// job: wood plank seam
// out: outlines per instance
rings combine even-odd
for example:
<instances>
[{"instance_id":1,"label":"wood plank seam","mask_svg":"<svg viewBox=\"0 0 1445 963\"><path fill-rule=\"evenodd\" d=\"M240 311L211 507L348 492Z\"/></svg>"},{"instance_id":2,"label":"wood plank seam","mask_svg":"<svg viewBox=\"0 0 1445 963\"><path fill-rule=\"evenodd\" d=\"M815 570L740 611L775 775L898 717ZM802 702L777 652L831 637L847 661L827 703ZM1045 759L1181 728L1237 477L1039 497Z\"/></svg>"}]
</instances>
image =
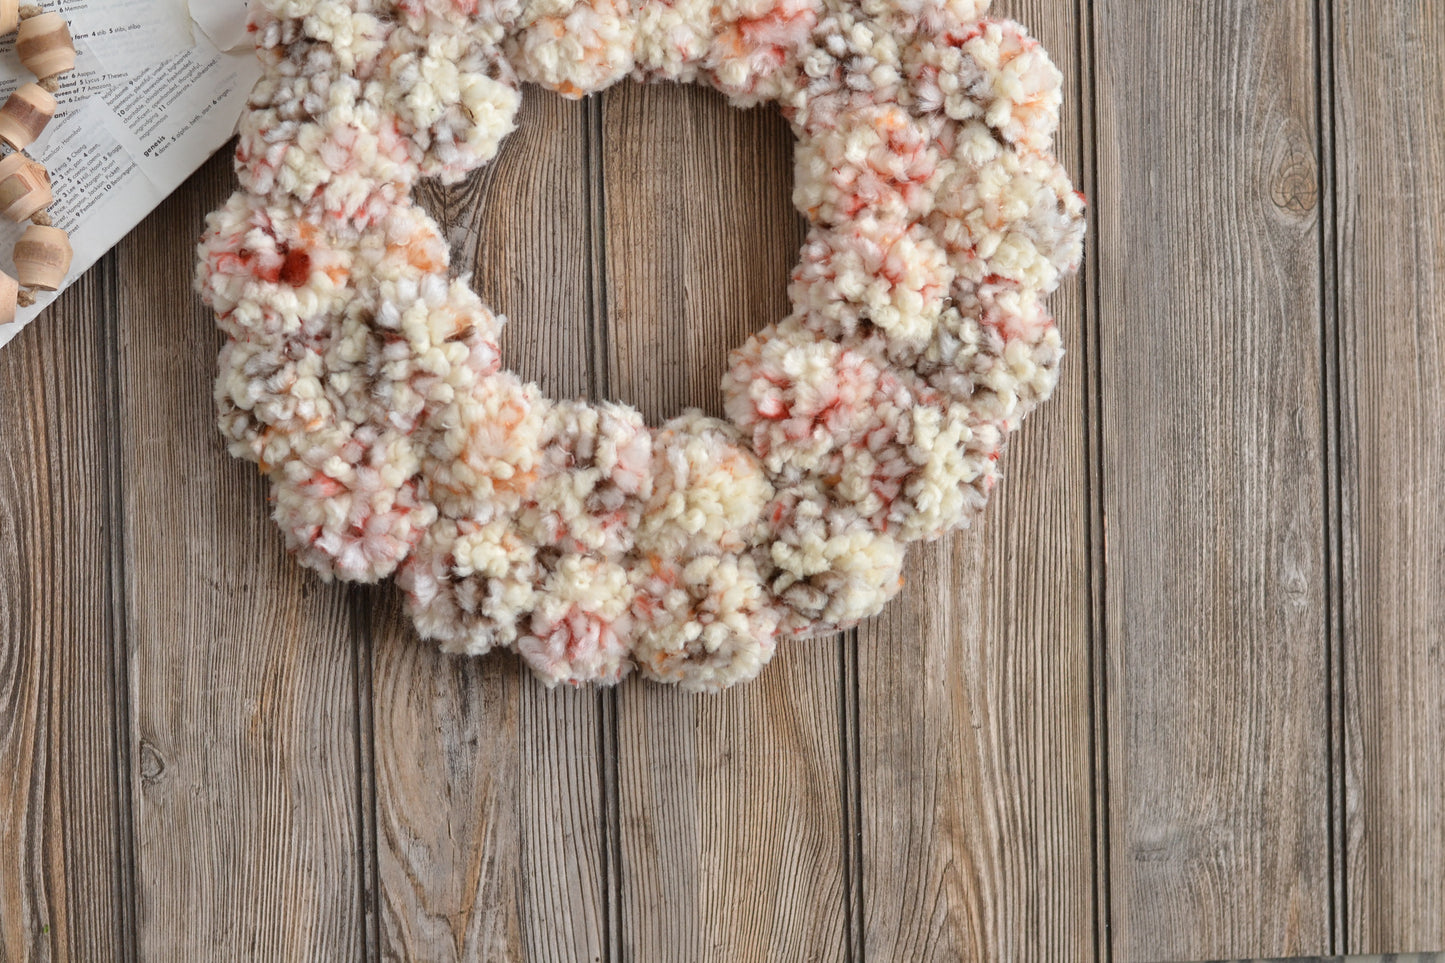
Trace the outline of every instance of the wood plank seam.
<instances>
[{"instance_id":1,"label":"wood plank seam","mask_svg":"<svg viewBox=\"0 0 1445 963\"><path fill-rule=\"evenodd\" d=\"M356 801L360 845L358 855L358 902L360 907L361 945L367 961L379 961L381 949L381 888L379 874L378 804L376 778L374 688L372 668L374 655L374 589L353 584L349 590L349 604L352 610L353 640L353 667L356 689L355 755L357 768Z\"/></svg>"},{"instance_id":2,"label":"wood plank seam","mask_svg":"<svg viewBox=\"0 0 1445 963\"><path fill-rule=\"evenodd\" d=\"M1348 943L1345 837L1343 662L1344 652L1341 588L1343 581L1340 526L1343 516L1340 484L1341 456L1339 432L1340 417L1339 264L1335 195L1337 158L1334 49L1333 44L1334 0L1317 0L1315 7L1316 29L1315 37L1317 82L1316 111L1318 169L1321 355L1321 428L1325 451L1322 459L1325 506L1323 539L1325 548L1327 748L1331 777L1328 782L1328 839L1331 877L1329 953L1345 953Z\"/></svg>"},{"instance_id":3,"label":"wood plank seam","mask_svg":"<svg viewBox=\"0 0 1445 963\"><path fill-rule=\"evenodd\" d=\"M853 713L851 724L851 734L853 750L853 789L852 812L854 823L852 843L852 861L856 883L849 897L858 908L856 916L857 960L862 963L866 960L866 922L863 909L867 905L863 869L863 856L861 754L861 728L859 658L860 634L857 628L850 630L848 650L851 655L851 676L848 682L852 697Z\"/></svg>"},{"instance_id":4,"label":"wood plank seam","mask_svg":"<svg viewBox=\"0 0 1445 963\"><path fill-rule=\"evenodd\" d=\"M1090 769L1095 892L1094 937L1096 960L1111 963L1113 957L1111 932L1109 772L1107 638L1107 571L1105 547L1106 529L1102 455L1104 447L1102 380L1101 299L1096 252L1100 250L1098 216L1089 217L1084 260L1080 276L1085 376L1082 380L1088 523L1085 528L1086 554L1092 609L1087 629L1090 649L1090 752L1093 763ZM1097 93L1095 85L1098 24L1092 0L1075 0L1079 63L1074 92L1081 116L1078 133L1084 190L1092 203L1098 196Z\"/></svg>"},{"instance_id":5,"label":"wood plank seam","mask_svg":"<svg viewBox=\"0 0 1445 963\"><path fill-rule=\"evenodd\" d=\"M598 752L602 762L598 769L600 788L599 796L602 831L599 835L601 846L600 868L603 875L600 885L603 900L602 913L602 943L608 961L622 960L621 939L622 932L620 882L622 869L619 821L620 815L617 760L618 756L617 697L615 689L607 689L596 694L598 718Z\"/></svg>"},{"instance_id":6,"label":"wood plank seam","mask_svg":"<svg viewBox=\"0 0 1445 963\"><path fill-rule=\"evenodd\" d=\"M590 254L587 292L589 368L588 382L593 401L609 400L612 389L610 362L611 352L609 327L610 311L608 292L606 203L606 166L603 148L605 133L604 102L608 95L604 93L586 99L586 109L584 155L587 167L586 188L588 193L586 230Z\"/></svg>"},{"instance_id":7,"label":"wood plank seam","mask_svg":"<svg viewBox=\"0 0 1445 963\"><path fill-rule=\"evenodd\" d=\"M860 727L860 694L858 680L858 631L854 629L848 632L839 647L840 678L839 695L839 728L841 769L840 776L842 831L840 854L844 885L844 916L846 931L845 949L849 963L861 963L866 959L865 946L866 922L864 918L863 877Z\"/></svg>"},{"instance_id":8,"label":"wood plank seam","mask_svg":"<svg viewBox=\"0 0 1445 963\"><path fill-rule=\"evenodd\" d=\"M586 207L590 278L587 286L589 390L595 402L611 397L608 281L606 247L606 165L602 147L604 134L604 93L587 98L584 152L587 174L585 181L588 194ZM597 693L601 832L601 873L603 945L608 961L621 961L623 925L620 876L622 871L622 842L620 829L618 699L615 687Z\"/></svg>"},{"instance_id":9,"label":"wood plank seam","mask_svg":"<svg viewBox=\"0 0 1445 963\"><path fill-rule=\"evenodd\" d=\"M95 269L100 276L98 322L107 328L101 332L109 364L102 376L108 406L107 489L106 496L110 527L107 602L115 696L113 711L113 751L117 775L116 827L119 856L116 937L123 959L138 960L136 856L131 793L135 775L131 746L131 688L129 674L129 617L123 573L126 532L124 503L125 487L121 446L123 437L117 422L121 415L120 336L113 326L119 324L120 276L117 251L113 250L105 254Z\"/></svg>"}]
</instances>

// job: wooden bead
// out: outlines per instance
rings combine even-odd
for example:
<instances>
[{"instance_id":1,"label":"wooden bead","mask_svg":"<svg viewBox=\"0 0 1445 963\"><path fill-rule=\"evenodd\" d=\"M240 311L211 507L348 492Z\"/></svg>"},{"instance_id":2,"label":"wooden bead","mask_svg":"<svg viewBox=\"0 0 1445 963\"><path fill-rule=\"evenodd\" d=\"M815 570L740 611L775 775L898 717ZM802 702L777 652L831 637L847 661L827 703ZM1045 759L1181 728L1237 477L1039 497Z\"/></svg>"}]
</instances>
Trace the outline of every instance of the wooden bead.
<instances>
[{"instance_id":1,"label":"wooden bead","mask_svg":"<svg viewBox=\"0 0 1445 963\"><path fill-rule=\"evenodd\" d=\"M75 65L76 55L74 45L67 22L59 13L44 13L25 20L20 24L16 49L23 64L42 80L72 69Z\"/></svg>"},{"instance_id":2,"label":"wooden bead","mask_svg":"<svg viewBox=\"0 0 1445 963\"><path fill-rule=\"evenodd\" d=\"M17 281L3 272L0 272L0 324L8 324L15 320L18 304L19 286Z\"/></svg>"},{"instance_id":3,"label":"wooden bead","mask_svg":"<svg viewBox=\"0 0 1445 963\"><path fill-rule=\"evenodd\" d=\"M17 29L19 22L19 8L20 0L0 0L0 36L6 36Z\"/></svg>"},{"instance_id":4,"label":"wooden bead","mask_svg":"<svg viewBox=\"0 0 1445 963\"><path fill-rule=\"evenodd\" d=\"M67 233L59 228L36 225L30 225L14 248L13 258L20 284L24 286L49 291L58 290L70 268L73 254Z\"/></svg>"},{"instance_id":5,"label":"wooden bead","mask_svg":"<svg viewBox=\"0 0 1445 963\"><path fill-rule=\"evenodd\" d=\"M23 153L12 153L0 162L0 215L17 222L24 222L37 212L49 206L53 199L48 172L40 165Z\"/></svg>"},{"instance_id":6,"label":"wooden bead","mask_svg":"<svg viewBox=\"0 0 1445 963\"><path fill-rule=\"evenodd\" d=\"M37 84L30 82L13 92L0 109L0 139L16 150L21 150L33 143L41 134L53 117L57 108L57 101L53 95Z\"/></svg>"}]
</instances>

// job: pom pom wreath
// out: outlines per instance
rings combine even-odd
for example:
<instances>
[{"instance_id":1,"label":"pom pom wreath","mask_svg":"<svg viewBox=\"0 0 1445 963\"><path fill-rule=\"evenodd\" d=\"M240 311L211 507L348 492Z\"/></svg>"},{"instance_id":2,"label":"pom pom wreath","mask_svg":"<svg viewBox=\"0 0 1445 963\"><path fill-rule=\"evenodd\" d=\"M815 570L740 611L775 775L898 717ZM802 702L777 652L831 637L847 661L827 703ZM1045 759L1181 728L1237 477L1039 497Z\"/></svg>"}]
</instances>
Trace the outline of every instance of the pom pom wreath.
<instances>
[{"instance_id":1,"label":"pom pom wreath","mask_svg":"<svg viewBox=\"0 0 1445 963\"><path fill-rule=\"evenodd\" d=\"M396 575L420 633L458 654L514 649L547 684L615 683L629 674L711 692L756 677L783 639L849 626L878 612L899 590L906 545L967 526L996 483L1004 440L1053 390L1063 349L1043 300L1081 261L1085 206L1052 154L1062 77L1020 25L986 18L987 0L262 0L252 25L264 73L251 95L235 157L241 190L210 217L199 251L197 287L227 337L215 392L221 430L235 456L256 462L272 482L276 518L298 560L327 576L367 582ZM797 134L795 204L812 225L790 288L793 312L735 350L724 382L727 422L689 411L653 430L628 406L551 400L504 368L498 346L503 321L449 273L449 252L436 224L410 200L420 177L455 181L492 159L515 124L524 80L576 98L629 78L710 84L739 106L776 102Z\"/></svg>"}]
</instances>

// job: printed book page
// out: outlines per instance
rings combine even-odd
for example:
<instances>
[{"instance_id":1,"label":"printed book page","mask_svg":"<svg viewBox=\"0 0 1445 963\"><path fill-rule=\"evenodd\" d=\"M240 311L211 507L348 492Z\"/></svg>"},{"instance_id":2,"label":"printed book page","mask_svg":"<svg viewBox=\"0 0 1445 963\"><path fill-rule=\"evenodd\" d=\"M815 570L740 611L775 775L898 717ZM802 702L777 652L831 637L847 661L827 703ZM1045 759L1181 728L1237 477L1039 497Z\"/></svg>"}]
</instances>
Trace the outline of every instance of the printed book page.
<instances>
[{"instance_id":1,"label":"printed book page","mask_svg":"<svg viewBox=\"0 0 1445 963\"><path fill-rule=\"evenodd\" d=\"M246 34L246 0L51 0L45 7L67 17L77 48L77 69L61 78L58 113L40 139L26 150L50 171L55 197L50 213L54 224L70 233L75 259L61 291L92 266L231 137L259 69ZM0 101L29 77L15 55L13 35L0 46ZM0 326L0 347L7 343L59 296L41 292L34 306L18 310L15 323ZM25 226L0 220L0 270L15 275L11 253Z\"/></svg>"}]
</instances>

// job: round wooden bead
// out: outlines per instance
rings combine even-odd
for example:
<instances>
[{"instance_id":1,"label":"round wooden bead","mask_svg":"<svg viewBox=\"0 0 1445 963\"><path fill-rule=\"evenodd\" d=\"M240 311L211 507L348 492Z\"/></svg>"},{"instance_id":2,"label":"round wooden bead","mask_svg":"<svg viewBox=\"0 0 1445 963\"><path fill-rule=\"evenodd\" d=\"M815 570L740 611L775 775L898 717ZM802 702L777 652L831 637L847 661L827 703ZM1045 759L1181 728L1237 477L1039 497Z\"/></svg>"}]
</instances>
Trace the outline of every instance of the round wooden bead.
<instances>
[{"instance_id":1,"label":"round wooden bead","mask_svg":"<svg viewBox=\"0 0 1445 963\"><path fill-rule=\"evenodd\" d=\"M44 167L22 153L12 153L0 162L0 215L17 222L23 222L39 211L49 206L53 199L48 172Z\"/></svg>"},{"instance_id":2,"label":"round wooden bead","mask_svg":"<svg viewBox=\"0 0 1445 963\"><path fill-rule=\"evenodd\" d=\"M73 42L67 22L59 13L44 13L24 20L19 27L17 51L23 64L42 80L71 69L75 66L76 55Z\"/></svg>"},{"instance_id":3,"label":"round wooden bead","mask_svg":"<svg viewBox=\"0 0 1445 963\"><path fill-rule=\"evenodd\" d=\"M20 0L0 0L0 36L5 36L16 30L19 23L19 8Z\"/></svg>"},{"instance_id":4,"label":"round wooden bead","mask_svg":"<svg viewBox=\"0 0 1445 963\"><path fill-rule=\"evenodd\" d=\"M8 324L15 320L18 304L19 285L15 279L0 270L0 324Z\"/></svg>"},{"instance_id":5,"label":"round wooden bead","mask_svg":"<svg viewBox=\"0 0 1445 963\"><path fill-rule=\"evenodd\" d=\"M50 226L30 225L14 248L13 258L20 284L27 287L50 291L58 290L70 268L73 254L67 233L63 230Z\"/></svg>"},{"instance_id":6,"label":"round wooden bead","mask_svg":"<svg viewBox=\"0 0 1445 963\"><path fill-rule=\"evenodd\" d=\"M0 108L0 139L16 150L21 150L33 143L41 134L53 117L57 108L57 101L53 95L35 83L28 83L13 92Z\"/></svg>"}]
</instances>

